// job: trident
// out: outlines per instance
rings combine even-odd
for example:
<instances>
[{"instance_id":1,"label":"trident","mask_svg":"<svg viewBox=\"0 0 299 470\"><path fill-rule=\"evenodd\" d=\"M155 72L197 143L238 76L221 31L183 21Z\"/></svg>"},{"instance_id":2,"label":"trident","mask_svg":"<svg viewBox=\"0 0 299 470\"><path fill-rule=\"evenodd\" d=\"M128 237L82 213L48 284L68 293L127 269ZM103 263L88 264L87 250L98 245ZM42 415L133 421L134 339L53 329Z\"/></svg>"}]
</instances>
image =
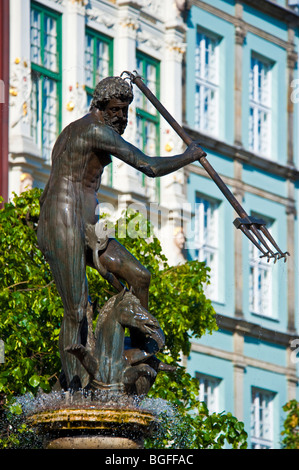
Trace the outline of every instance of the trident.
<instances>
[{"instance_id":1,"label":"trident","mask_svg":"<svg viewBox=\"0 0 299 470\"><path fill-rule=\"evenodd\" d=\"M290 256L288 252L282 252L273 238L267 229L265 221L248 215L241 205L206 158L206 152L198 159L202 165L232 206L239 216L233 222L236 228L241 230L246 236L259 250L261 253L260 258L266 257L268 262L273 258L275 264L278 259L283 258L286 263L287 256ZM120 76L127 75L124 79L129 79L131 83L135 84L148 99L174 130L180 136L188 147L192 142L191 138L171 115L162 104L144 83L142 77L135 71L132 73L125 70Z\"/></svg>"}]
</instances>

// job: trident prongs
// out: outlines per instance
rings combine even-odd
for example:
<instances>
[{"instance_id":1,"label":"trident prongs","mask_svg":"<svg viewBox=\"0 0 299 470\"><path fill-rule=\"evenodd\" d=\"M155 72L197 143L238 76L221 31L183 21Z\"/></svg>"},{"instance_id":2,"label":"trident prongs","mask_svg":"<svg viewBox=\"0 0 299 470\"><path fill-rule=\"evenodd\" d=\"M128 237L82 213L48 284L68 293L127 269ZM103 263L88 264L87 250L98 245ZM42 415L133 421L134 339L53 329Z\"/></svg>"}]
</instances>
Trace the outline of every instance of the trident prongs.
<instances>
[{"instance_id":1,"label":"trident prongs","mask_svg":"<svg viewBox=\"0 0 299 470\"><path fill-rule=\"evenodd\" d=\"M143 80L142 76L138 74L138 73L135 69L133 72L125 71L122 72L120 76L122 79L125 74L126 76L124 78L125 81L126 79L131 81L131 83L135 83L133 82L138 78L142 80Z\"/></svg>"},{"instance_id":2,"label":"trident prongs","mask_svg":"<svg viewBox=\"0 0 299 470\"><path fill-rule=\"evenodd\" d=\"M262 253L261 258L267 257L267 263L270 259L274 259L274 264L278 260L282 258L286 261L289 254L288 252L283 253L279 248L272 236L265 226L265 221L262 219L256 219L255 217L251 217L247 216L246 218L238 218L234 220L234 225L241 230ZM264 237L272 244L276 251L275 253L269 246L267 242Z\"/></svg>"},{"instance_id":3,"label":"trident prongs","mask_svg":"<svg viewBox=\"0 0 299 470\"><path fill-rule=\"evenodd\" d=\"M283 253L277 245L266 228L264 220L249 217L239 202L209 162L206 154L202 149L202 155L199 159L200 163L215 183L239 216L234 222L235 226L241 230L249 239L262 253L261 257L267 257L267 262L274 258L274 262L282 258L286 261L289 252ZM145 84L142 78L135 69L134 73L125 71L121 74L121 78L124 75L126 79L130 80L131 84L136 85L168 123L172 128L181 138L188 147L192 143L192 139L183 128L170 114L162 104ZM274 250L268 246L269 241L274 248Z\"/></svg>"},{"instance_id":4,"label":"trident prongs","mask_svg":"<svg viewBox=\"0 0 299 470\"><path fill-rule=\"evenodd\" d=\"M260 229L263 233L269 240L273 246L274 246L278 253L277 254L277 259L279 259L284 258L284 262L288 261L287 260L287 256L290 256L289 252L282 252L271 235L267 229L264 225L261 225Z\"/></svg>"}]
</instances>

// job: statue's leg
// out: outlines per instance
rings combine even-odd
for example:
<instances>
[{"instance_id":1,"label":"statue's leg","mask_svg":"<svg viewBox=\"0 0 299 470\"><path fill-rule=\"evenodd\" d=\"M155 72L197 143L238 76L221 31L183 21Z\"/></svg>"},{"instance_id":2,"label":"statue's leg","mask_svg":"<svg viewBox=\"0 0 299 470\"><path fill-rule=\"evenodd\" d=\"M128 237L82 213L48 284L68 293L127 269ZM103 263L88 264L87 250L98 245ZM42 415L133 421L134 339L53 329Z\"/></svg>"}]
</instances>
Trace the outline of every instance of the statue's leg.
<instances>
[{"instance_id":1,"label":"statue's leg","mask_svg":"<svg viewBox=\"0 0 299 470\"><path fill-rule=\"evenodd\" d=\"M86 347L81 344L72 344L72 345L66 348L66 351L72 354L78 358L85 369L86 369L90 376L94 377L97 373L98 369L98 364L95 358L86 348Z\"/></svg>"},{"instance_id":2,"label":"statue's leg","mask_svg":"<svg viewBox=\"0 0 299 470\"><path fill-rule=\"evenodd\" d=\"M86 373L79 361L75 356L70 354L65 351L66 347L75 344L81 343L85 344L86 338L82 338L82 327L85 326L86 318L86 312L88 304L88 289L86 277L86 265L84 240L82 237L82 232L76 223L72 224L61 223L58 214L52 229L42 230L40 226L39 237L39 244L47 259L50 265L54 280L59 293L62 299L64 308L64 316L60 331L59 344L61 362L68 386L72 387L75 382L81 386L82 380Z\"/></svg>"},{"instance_id":3,"label":"statue's leg","mask_svg":"<svg viewBox=\"0 0 299 470\"><path fill-rule=\"evenodd\" d=\"M148 309L148 295L151 275L149 271L145 268L142 265L138 260L115 239L110 239L106 248L104 251L99 253L99 260L106 269L116 275L120 279L124 280L132 287L134 295L139 299L144 308Z\"/></svg>"},{"instance_id":4,"label":"statue's leg","mask_svg":"<svg viewBox=\"0 0 299 470\"><path fill-rule=\"evenodd\" d=\"M134 386L137 395L146 395L155 381L157 374L158 373L147 364L141 364L136 366L130 367L125 371L124 376L124 384L127 390L134 390Z\"/></svg>"}]
</instances>

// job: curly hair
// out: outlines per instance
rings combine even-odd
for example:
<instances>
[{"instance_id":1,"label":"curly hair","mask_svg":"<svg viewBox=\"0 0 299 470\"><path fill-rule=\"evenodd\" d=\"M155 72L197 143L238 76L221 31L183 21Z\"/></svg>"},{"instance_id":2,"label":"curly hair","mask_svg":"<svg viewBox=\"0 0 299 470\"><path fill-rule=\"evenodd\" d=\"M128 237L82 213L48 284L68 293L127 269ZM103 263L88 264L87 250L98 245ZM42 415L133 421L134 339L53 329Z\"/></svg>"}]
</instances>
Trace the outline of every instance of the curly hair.
<instances>
[{"instance_id":1,"label":"curly hair","mask_svg":"<svg viewBox=\"0 0 299 470\"><path fill-rule=\"evenodd\" d=\"M107 77L100 81L96 86L94 91L92 100L90 106L90 111L94 108L98 108L101 110L105 109L106 106L111 99L114 98L131 103L133 99L133 92L132 85L125 80L120 77Z\"/></svg>"}]
</instances>

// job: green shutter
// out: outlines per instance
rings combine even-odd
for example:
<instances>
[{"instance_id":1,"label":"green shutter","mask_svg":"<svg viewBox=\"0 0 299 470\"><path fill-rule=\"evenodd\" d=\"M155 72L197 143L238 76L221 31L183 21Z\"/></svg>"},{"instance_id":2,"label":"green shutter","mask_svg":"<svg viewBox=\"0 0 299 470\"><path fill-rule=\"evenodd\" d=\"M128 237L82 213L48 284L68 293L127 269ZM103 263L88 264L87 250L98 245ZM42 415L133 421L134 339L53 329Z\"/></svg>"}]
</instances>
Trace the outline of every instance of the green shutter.
<instances>
[{"instance_id":1,"label":"green shutter","mask_svg":"<svg viewBox=\"0 0 299 470\"><path fill-rule=\"evenodd\" d=\"M159 155L160 151L160 116L158 112L150 103L145 96L139 93L139 99L137 103L136 112L137 120L139 124L140 141L141 150L148 154L152 154ZM157 60L137 50L136 56L138 73L144 78L145 83L157 97L159 100L160 96L160 62ZM155 129L155 145L154 149L149 149L148 146L149 142L148 129L151 127ZM160 179L156 178L156 194L158 202L160 202ZM155 79L152 83L149 70L155 71ZM145 177L143 174L142 179L143 185L145 185Z\"/></svg>"},{"instance_id":2,"label":"green shutter","mask_svg":"<svg viewBox=\"0 0 299 470\"><path fill-rule=\"evenodd\" d=\"M35 139L36 143L41 147L43 157L49 162L53 144L61 130L62 86L62 42L61 15L39 4L31 2L31 63L33 90L31 102L31 107L33 116L31 123L31 134ZM47 28L49 25L55 28L55 36L49 33L53 32ZM39 18L38 28L32 19Z\"/></svg>"}]
</instances>

